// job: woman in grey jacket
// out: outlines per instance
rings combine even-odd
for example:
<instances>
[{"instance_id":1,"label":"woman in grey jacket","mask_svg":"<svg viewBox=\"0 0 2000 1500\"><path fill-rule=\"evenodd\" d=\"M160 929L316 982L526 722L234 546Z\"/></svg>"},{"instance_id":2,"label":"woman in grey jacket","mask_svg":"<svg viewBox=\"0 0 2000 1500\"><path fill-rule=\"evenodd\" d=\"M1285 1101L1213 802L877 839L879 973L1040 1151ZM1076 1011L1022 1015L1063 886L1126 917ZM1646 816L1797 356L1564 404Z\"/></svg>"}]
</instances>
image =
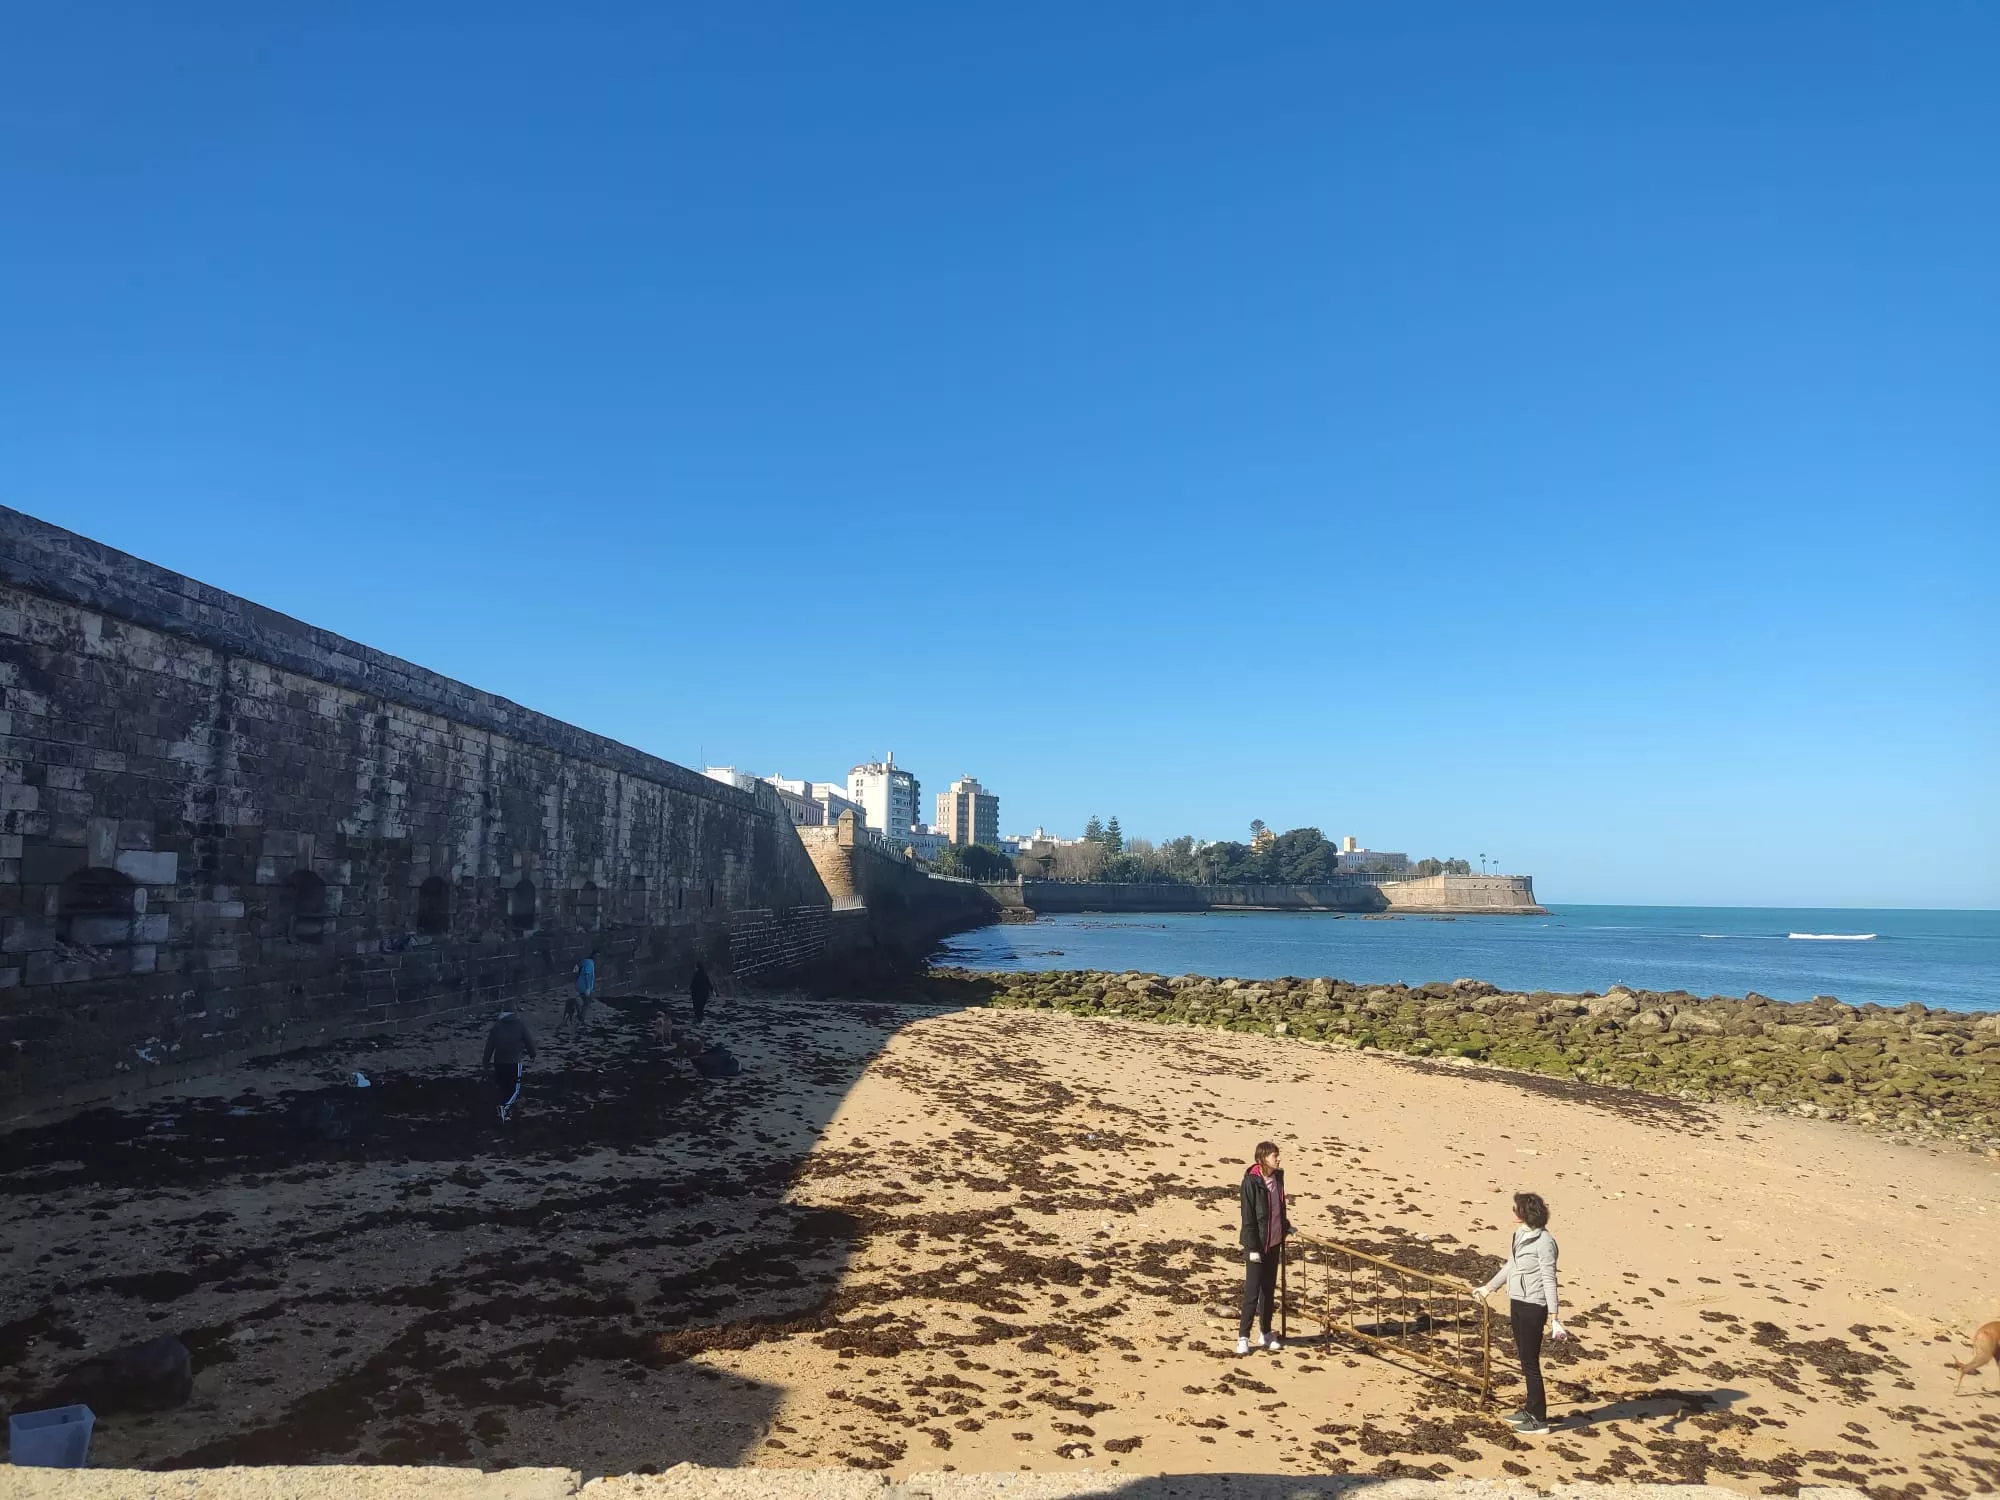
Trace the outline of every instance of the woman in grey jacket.
<instances>
[{"instance_id":1,"label":"woman in grey jacket","mask_svg":"<svg viewBox=\"0 0 2000 1500\"><path fill-rule=\"evenodd\" d=\"M1548 1433L1546 1397L1540 1362L1544 1331L1559 1343L1568 1337L1558 1317L1557 1243L1547 1231L1550 1210L1538 1193L1522 1192L1514 1194L1513 1207L1519 1226L1511 1238L1509 1259L1489 1282L1472 1290L1482 1298L1505 1285L1509 1293L1511 1327L1527 1388L1524 1408L1507 1419L1518 1433L1537 1434Z\"/></svg>"}]
</instances>

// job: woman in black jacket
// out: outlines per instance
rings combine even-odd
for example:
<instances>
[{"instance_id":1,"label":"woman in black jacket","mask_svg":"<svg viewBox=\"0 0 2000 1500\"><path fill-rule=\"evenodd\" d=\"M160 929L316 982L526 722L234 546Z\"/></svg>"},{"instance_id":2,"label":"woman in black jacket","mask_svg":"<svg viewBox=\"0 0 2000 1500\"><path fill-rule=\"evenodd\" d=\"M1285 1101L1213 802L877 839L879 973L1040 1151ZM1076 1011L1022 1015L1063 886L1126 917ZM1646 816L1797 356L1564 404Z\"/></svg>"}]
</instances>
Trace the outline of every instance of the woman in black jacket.
<instances>
[{"instance_id":1,"label":"woman in black jacket","mask_svg":"<svg viewBox=\"0 0 2000 1500\"><path fill-rule=\"evenodd\" d=\"M1246 1356L1254 1346L1278 1351L1282 1347L1271 1331L1277 1280L1285 1238L1292 1228L1287 1215L1279 1146L1266 1140L1256 1146L1255 1159L1243 1176L1240 1194L1241 1222L1240 1236L1246 1259L1246 1277L1236 1353ZM1261 1325L1255 1346L1249 1338L1254 1317Z\"/></svg>"}]
</instances>

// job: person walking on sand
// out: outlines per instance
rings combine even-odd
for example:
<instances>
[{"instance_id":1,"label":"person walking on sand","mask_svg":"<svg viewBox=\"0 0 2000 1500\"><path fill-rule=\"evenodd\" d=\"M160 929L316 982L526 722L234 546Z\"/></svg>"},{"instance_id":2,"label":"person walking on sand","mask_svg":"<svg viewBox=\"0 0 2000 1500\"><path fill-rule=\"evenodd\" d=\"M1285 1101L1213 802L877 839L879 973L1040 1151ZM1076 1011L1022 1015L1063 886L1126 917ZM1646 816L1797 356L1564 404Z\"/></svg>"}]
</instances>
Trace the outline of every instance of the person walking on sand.
<instances>
[{"instance_id":1,"label":"person walking on sand","mask_svg":"<svg viewBox=\"0 0 2000 1500\"><path fill-rule=\"evenodd\" d=\"M500 1121L506 1122L519 1099L524 1058L531 1059L536 1055L535 1042L524 1021L513 1010L504 1010L489 1031L485 1046L482 1067L489 1072L493 1082Z\"/></svg>"},{"instance_id":2,"label":"person walking on sand","mask_svg":"<svg viewBox=\"0 0 2000 1500\"><path fill-rule=\"evenodd\" d=\"M1246 1276L1236 1353L1246 1356L1253 1347L1278 1351L1282 1346L1271 1330L1278 1274L1284 1251L1284 1242L1292 1227L1287 1216L1279 1145L1267 1141L1257 1144L1253 1164L1245 1171L1240 1190L1240 1239L1245 1254ZM1250 1337L1254 1318L1260 1326L1254 1345Z\"/></svg>"},{"instance_id":3,"label":"person walking on sand","mask_svg":"<svg viewBox=\"0 0 2000 1500\"><path fill-rule=\"evenodd\" d=\"M593 1001L596 976L596 951L592 952L579 961L574 970L574 994L566 1001L563 1019L564 1026L574 1017L580 1029L587 1027L589 1011Z\"/></svg>"},{"instance_id":4,"label":"person walking on sand","mask_svg":"<svg viewBox=\"0 0 2000 1500\"><path fill-rule=\"evenodd\" d=\"M702 965L698 962L691 977L689 991L694 1024L698 1026L703 1023L707 1006L713 991L712 985Z\"/></svg>"},{"instance_id":5,"label":"person walking on sand","mask_svg":"<svg viewBox=\"0 0 2000 1500\"><path fill-rule=\"evenodd\" d=\"M1505 1284L1509 1295L1512 1332L1527 1388L1524 1407L1506 1419L1517 1433L1536 1435L1550 1432L1541 1362L1544 1333L1559 1343L1567 1339L1567 1332L1558 1318L1557 1243L1548 1232L1549 1208L1541 1196L1532 1192L1515 1193L1512 1206L1519 1225L1512 1235L1508 1260L1489 1282L1472 1290L1483 1299Z\"/></svg>"}]
</instances>

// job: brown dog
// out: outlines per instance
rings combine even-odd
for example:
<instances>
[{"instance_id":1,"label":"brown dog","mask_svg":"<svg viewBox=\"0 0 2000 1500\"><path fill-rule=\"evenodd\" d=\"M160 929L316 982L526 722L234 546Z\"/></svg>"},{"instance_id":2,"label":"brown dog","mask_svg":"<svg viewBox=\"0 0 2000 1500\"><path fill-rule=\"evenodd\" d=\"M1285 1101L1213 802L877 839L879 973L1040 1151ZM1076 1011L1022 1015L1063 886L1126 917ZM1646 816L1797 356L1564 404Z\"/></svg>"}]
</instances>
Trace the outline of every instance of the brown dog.
<instances>
[{"instance_id":1,"label":"brown dog","mask_svg":"<svg viewBox=\"0 0 2000 1500\"><path fill-rule=\"evenodd\" d=\"M2000 1350L2000 1320L1981 1325L1973 1335L1971 1357L1966 1362L1948 1361L1946 1367L1958 1370L1959 1377L1955 1390L1962 1388L1963 1377L1969 1373L1977 1374L1987 1362L1995 1359L1996 1350Z\"/></svg>"}]
</instances>

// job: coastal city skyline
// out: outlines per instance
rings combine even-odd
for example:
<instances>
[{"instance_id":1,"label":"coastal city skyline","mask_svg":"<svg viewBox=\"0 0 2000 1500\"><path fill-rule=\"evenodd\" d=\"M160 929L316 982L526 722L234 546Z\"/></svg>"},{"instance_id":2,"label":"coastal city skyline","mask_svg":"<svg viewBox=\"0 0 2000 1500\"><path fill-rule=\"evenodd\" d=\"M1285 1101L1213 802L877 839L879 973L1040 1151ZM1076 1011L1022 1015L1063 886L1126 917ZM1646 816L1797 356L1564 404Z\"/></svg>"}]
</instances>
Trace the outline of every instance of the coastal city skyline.
<instances>
[{"instance_id":1,"label":"coastal city skyline","mask_svg":"<svg viewBox=\"0 0 2000 1500\"><path fill-rule=\"evenodd\" d=\"M1145 837L1335 823L1413 852L1498 850L1554 900L2000 908L2000 628L1985 601L2000 540L1999 209L1977 191L2000 128L1990 74L2000 12L1969 6L1911 16L1778 5L1752 13L1375 15L1293 10L1254 42L1215 16L1100 11L1078 16L635 14L577 24L243 11L210 28L168 12L35 12L0 65L0 182L26 231L0 242L0 501L673 761L832 774L871 744L925 769L927 794L970 767L1049 829L1112 811Z\"/></svg>"}]
</instances>

